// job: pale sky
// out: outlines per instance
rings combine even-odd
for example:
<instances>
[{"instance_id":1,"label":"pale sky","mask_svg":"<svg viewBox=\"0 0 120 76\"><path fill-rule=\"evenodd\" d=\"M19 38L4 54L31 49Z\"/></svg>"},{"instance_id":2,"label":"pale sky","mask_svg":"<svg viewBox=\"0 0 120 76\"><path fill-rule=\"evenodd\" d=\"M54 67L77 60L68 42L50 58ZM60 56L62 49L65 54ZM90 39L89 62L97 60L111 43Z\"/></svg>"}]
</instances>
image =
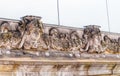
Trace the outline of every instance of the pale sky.
<instances>
[{"instance_id":1,"label":"pale sky","mask_svg":"<svg viewBox=\"0 0 120 76\"><path fill-rule=\"evenodd\" d=\"M60 21L61 25L74 27L78 27L83 28L83 26L90 25L99 25L101 26L101 30L106 31L108 31L107 15L106 10L106 5L105 0L59 0L60 14ZM20 17L27 15L35 15L40 16L42 17L42 21L45 23L53 24L57 24L58 23L57 20L57 0L0 0L0 17L5 18L16 19L20 19ZM109 13L110 21L110 28L111 32L116 32L120 33L120 29L119 31L120 25L120 8L119 10L120 4L120 0L108 0Z\"/></svg>"}]
</instances>

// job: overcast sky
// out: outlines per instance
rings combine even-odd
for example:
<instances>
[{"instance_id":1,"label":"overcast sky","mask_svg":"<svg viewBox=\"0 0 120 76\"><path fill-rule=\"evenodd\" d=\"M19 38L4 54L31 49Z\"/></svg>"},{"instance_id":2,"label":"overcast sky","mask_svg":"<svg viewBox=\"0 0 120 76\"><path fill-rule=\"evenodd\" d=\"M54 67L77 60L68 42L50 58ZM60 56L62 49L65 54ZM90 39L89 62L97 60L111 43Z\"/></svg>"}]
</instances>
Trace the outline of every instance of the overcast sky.
<instances>
[{"instance_id":1,"label":"overcast sky","mask_svg":"<svg viewBox=\"0 0 120 76\"><path fill-rule=\"evenodd\" d=\"M101 26L101 30L108 31L107 15L106 10L106 5L105 0L59 0L60 12L60 21L61 25L67 26L78 27L83 28L83 26L88 25L99 25ZM0 17L5 18L16 19L20 19L20 17L27 15L34 15L41 16L44 23L56 24L58 23L57 20L57 0L0 0ZM111 32L120 32L119 27L120 29L120 0L108 0L109 13L110 21L110 28Z\"/></svg>"}]
</instances>

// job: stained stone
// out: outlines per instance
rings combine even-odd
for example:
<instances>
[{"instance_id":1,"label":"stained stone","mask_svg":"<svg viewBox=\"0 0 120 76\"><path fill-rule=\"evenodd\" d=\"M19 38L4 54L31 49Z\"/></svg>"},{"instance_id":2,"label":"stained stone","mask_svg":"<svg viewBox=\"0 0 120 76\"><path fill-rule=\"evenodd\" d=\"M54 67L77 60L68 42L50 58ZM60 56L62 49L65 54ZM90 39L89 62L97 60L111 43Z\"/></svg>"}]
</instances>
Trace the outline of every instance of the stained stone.
<instances>
[{"instance_id":1,"label":"stained stone","mask_svg":"<svg viewBox=\"0 0 120 76\"><path fill-rule=\"evenodd\" d=\"M89 69L88 70L88 75L99 75L104 74L102 75L108 74L112 74L112 69L114 65L110 66L112 65L104 64L97 64L95 65L90 65Z\"/></svg>"},{"instance_id":2,"label":"stained stone","mask_svg":"<svg viewBox=\"0 0 120 76\"><path fill-rule=\"evenodd\" d=\"M76 56L74 57L80 58L82 56L78 53L74 54Z\"/></svg>"},{"instance_id":3,"label":"stained stone","mask_svg":"<svg viewBox=\"0 0 120 76\"><path fill-rule=\"evenodd\" d=\"M39 56L40 56L39 52L36 52L36 55Z\"/></svg>"},{"instance_id":4,"label":"stained stone","mask_svg":"<svg viewBox=\"0 0 120 76\"><path fill-rule=\"evenodd\" d=\"M14 70L14 66L16 65L0 65L0 72L12 72Z\"/></svg>"},{"instance_id":5,"label":"stained stone","mask_svg":"<svg viewBox=\"0 0 120 76\"><path fill-rule=\"evenodd\" d=\"M117 58L120 58L120 55L116 55Z\"/></svg>"},{"instance_id":6,"label":"stained stone","mask_svg":"<svg viewBox=\"0 0 120 76\"><path fill-rule=\"evenodd\" d=\"M3 55L2 51L0 49L0 55Z\"/></svg>"},{"instance_id":7,"label":"stained stone","mask_svg":"<svg viewBox=\"0 0 120 76\"><path fill-rule=\"evenodd\" d=\"M12 53L9 51L10 50L6 51L6 54L10 55Z\"/></svg>"},{"instance_id":8,"label":"stained stone","mask_svg":"<svg viewBox=\"0 0 120 76\"><path fill-rule=\"evenodd\" d=\"M120 75L120 52L119 54L120 46L120 34L114 33L103 32L101 31L99 26L97 25L89 25L84 27L84 29L70 27L58 26L49 24L45 24L41 22L41 17L29 15L22 17L21 20L0 19L0 71L0 76L90 76L97 75L101 76L101 75L105 76L116 75Z\"/></svg>"},{"instance_id":9,"label":"stained stone","mask_svg":"<svg viewBox=\"0 0 120 76\"><path fill-rule=\"evenodd\" d=\"M113 74L118 75L120 75L120 65L116 65L113 69Z\"/></svg>"},{"instance_id":10,"label":"stained stone","mask_svg":"<svg viewBox=\"0 0 120 76\"><path fill-rule=\"evenodd\" d=\"M45 52L45 56L48 56L46 57L50 56L50 53L49 52Z\"/></svg>"},{"instance_id":11,"label":"stained stone","mask_svg":"<svg viewBox=\"0 0 120 76\"><path fill-rule=\"evenodd\" d=\"M0 72L0 76L15 76L17 75L13 72Z\"/></svg>"},{"instance_id":12,"label":"stained stone","mask_svg":"<svg viewBox=\"0 0 120 76\"><path fill-rule=\"evenodd\" d=\"M78 65L80 66L76 67L75 76L87 76L88 75L88 71L89 65Z\"/></svg>"},{"instance_id":13,"label":"stained stone","mask_svg":"<svg viewBox=\"0 0 120 76\"><path fill-rule=\"evenodd\" d=\"M103 59L104 58L107 57L103 54L101 55Z\"/></svg>"},{"instance_id":14,"label":"stained stone","mask_svg":"<svg viewBox=\"0 0 120 76\"><path fill-rule=\"evenodd\" d=\"M73 54L69 54L70 57L73 57Z\"/></svg>"}]
</instances>

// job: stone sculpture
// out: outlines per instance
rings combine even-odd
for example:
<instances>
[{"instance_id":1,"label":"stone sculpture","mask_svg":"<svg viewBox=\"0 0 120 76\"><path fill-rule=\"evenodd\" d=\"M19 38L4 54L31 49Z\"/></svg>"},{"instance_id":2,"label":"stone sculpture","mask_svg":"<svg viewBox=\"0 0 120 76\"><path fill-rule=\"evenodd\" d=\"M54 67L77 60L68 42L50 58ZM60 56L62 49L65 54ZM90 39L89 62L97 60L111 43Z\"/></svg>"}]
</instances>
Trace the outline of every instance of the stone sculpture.
<instances>
[{"instance_id":1,"label":"stone sculpture","mask_svg":"<svg viewBox=\"0 0 120 76\"><path fill-rule=\"evenodd\" d=\"M23 50L20 55L28 55L29 52L31 51L36 51L36 53L30 53L30 55L35 55L39 56L40 54L43 50L49 54L49 51L53 51L53 55L57 53L55 52L61 52L65 54L66 56L66 53L70 53L70 55L73 56L71 53L76 54L76 55L81 53L96 54L103 54L107 52L108 52L111 54L115 54L120 52L119 50L120 46L120 38L116 39L112 39L107 35L103 35L102 37L102 34L100 30L100 26L94 25L85 26L82 33L80 35L79 31L74 30L64 31L61 30L57 27L50 27L47 31L49 32L46 32L40 17L36 16L31 16L25 16L21 18L23 20L20 20L14 28L14 31L11 24L11 23L6 21L2 21L0 24L0 49L17 50ZM62 53L61 56L63 56ZM28 52L25 51L30 51ZM44 54L46 54L45 52ZM1 52L2 54L2 51ZM57 54L58 56L58 53Z\"/></svg>"},{"instance_id":2,"label":"stone sculpture","mask_svg":"<svg viewBox=\"0 0 120 76\"><path fill-rule=\"evenodd\" d=\"M56 26L48 24L42 23L41 18L41 17L36 16L28 15L23 17L22 16L21 20L16 21L12 20L0 19L0 71L0 76L2 75L6 76L10 75L11 76L27 76L57 76L90 76L88 75L93 76L99 75L99 76L103 75L107 76L114 75L119 75L120 73L120 67L119 63L120 55L120 34L103 32L100 31L100 26L96 25L89 25L84 27L84 29L69 27L60 26Z\"/></svg>"},{"instance_id":3,"label":"stone sculpture","mask_svg":"<svg viewBox=\"0 0 120 76\"><path fill-rule=\"evenodd\" d=\"M24 28L24 34L21 41L19 48L23 48L22 47L25 49L36 49L38 45L38 40L40 37L41 33L43 33L43 29L41 28L44 26L40 25L39 20L40 19L42 19L34 16L25 16L24 18L23 16L24 24L23 22L24 26L23 24Z\"/></svg>"}]
</instances>

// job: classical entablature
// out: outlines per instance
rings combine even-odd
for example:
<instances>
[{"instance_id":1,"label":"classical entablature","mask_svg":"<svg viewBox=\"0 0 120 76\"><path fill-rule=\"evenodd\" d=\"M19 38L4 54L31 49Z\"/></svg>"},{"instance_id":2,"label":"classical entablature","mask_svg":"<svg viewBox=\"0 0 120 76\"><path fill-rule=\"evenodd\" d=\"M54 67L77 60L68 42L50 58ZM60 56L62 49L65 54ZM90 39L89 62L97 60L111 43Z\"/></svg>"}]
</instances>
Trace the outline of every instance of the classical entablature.
<instances>
[{"instance_id":1,"label":"classical entablature","mask_svg":"<svg viewBox=\"0 0 120 76\"><path fill-rule=\"evenodd\" d=\"M116 33L114 33L104 32L100 30L100 26L96 25L88 25L82 28L76 28L61 26L54 25L42 23L41 18L42 17L29 15L21 18L21 20L2 19L1 17L0 22L0 64L0 72L2 71L1 66L7 68L8 69L10 65L10 71L12 70L18 69L17 71L19 72L21 67L23 69L27 71L27 68L25 69L25 67L31 68L32 66L33 68L32 69L39 66L40 67L36 69L39 71L42 70L42 72L52 72L65 71L69 71L74 72L72 71L77 71L74 76L83 75L96 75L105 74L107 75L115 73L120 74L117 67L119 67L120 68L119 62L120 64L120 34ZM96 70L96 73L91 72ZM9 65L8 68L5 64ZM10 61L7 64L6 61ZM4 69L6 73L6 71L8 70ZM44 69L49 69L48 71ZM80 74L79 70L80 71L82 72ZM23 67L22 65L26 66ZM20 71L24 72L23 70ZM28 71L29 72L31 72L32 71ZM70 75L73 76L73 75L74 74ZM98 68L98 73L97 71ZM54 71L49 71L52 70ZM40 75L43 76L45 75ZM52 76L54 75L49 75ZM58 75L61 76L63 75Z\"/></svg>"}]
</instances>

